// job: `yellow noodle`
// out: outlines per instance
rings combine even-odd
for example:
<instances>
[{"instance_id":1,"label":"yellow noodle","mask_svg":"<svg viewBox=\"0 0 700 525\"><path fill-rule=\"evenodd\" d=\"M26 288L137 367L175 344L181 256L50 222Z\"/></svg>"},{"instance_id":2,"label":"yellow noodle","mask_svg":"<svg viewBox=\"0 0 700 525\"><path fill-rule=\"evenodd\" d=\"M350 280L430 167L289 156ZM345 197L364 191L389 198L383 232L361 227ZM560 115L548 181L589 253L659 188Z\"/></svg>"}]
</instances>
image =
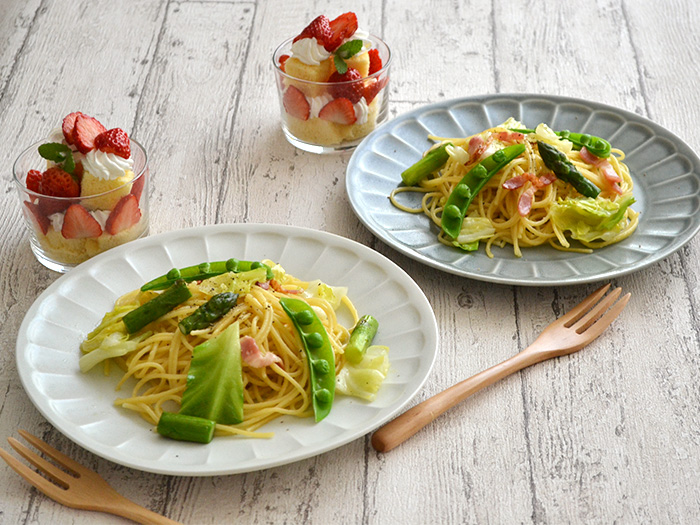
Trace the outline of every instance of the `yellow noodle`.
<instances>
[{"instance_id":1,"label":"yellow noodle","mask_svg":"<svg viewBox=\"0 0 700 525\"><path fill-rule=\"evenodd\" d=\"M513 177L527 173L539 176L549 172L533 144L525 140L526 151L495 175L474 198L466 213L466 217L487 218L496 232L484 241L486 254L493 258L492 246L511 245L516 256L522 256L521 249L548 244L559 250L584 253L621 241L633 233L638 225L639 214L628 207L623 219L621 231L610 241L580 242L583 247L571 246L565 232L560 231L551 219L551 209L558 200L581 196L572 186L558 179L535 192L530 213L524 217L518 213L518 202L523 192L531 187L530 181L515 190L503 189L503 183ZM476 163L470 161L465 165L450 156L443 167L414 186L401 186L391 192L389 199L396 208L409 213L424 213L439 229L443 208L451 191ZM621 197L612 191L601 170L589 165L582 160L578 151L573 150L566 155L582 175L602 190L599 198L614 200ZM623 163L625 156L621 150L613 148L608 160L622 180L619 184L623 195L632 194L633 183L628 167ZM405 192L423 193L420 208L413 208L398 201L397 196ZM469 142L475 135L463 138L428 137L439 143L448 142L467 151ZM479 133L482 137L508 130L499 126ZM453 239L447 238L441 229L438 235L439 242L452 247Z\"/></svg>"},{"instance_id":2,"label":"yellow noodle","mask_svg":"<svg viewBox=\"0 0 700 525\"><path fill-rule=\"evenodd\" d=\"M152 335L140 342L136 350L125 356L107 360L105 371L112 360L124 371L116 389L120 389L130 377L136 380L129 395L116 400L116 405L135 412L155 426L164 410L174 411L172 404L179 404L185 389L193 348L216 336L233 323L238 322L241 336L248 335L254 338L263 354L272 352L281 358L281 363L255 369L243 362L244 408L244 422L237 425L216 425L217 435L238 435L252 437L270 437L272 433L260 433L255 430L281 415L307 417L312 415L308 367L305 353L295 328L279 303L279 298L290 295L306 300L316 311L327 331L334 351L337 369L343 365L343 349L349 337L349 329L341 325L332 306L326 300L318 298L305 298L300 294L290 294L286 290L304 290L309 283L291 278L281 291L256 286L240 297L237 305L208 329L192 331L189 335L183 335L178 328L178 323L210 299L210 295L201 291L197 284L189 284L192 298L148 326ZM153 292L133 291L118 300L116 304L143 303L154 296ZM345 295L340 302L348 309L354 325L358 319L357 310Z\"/></svg>"}]
</instances>

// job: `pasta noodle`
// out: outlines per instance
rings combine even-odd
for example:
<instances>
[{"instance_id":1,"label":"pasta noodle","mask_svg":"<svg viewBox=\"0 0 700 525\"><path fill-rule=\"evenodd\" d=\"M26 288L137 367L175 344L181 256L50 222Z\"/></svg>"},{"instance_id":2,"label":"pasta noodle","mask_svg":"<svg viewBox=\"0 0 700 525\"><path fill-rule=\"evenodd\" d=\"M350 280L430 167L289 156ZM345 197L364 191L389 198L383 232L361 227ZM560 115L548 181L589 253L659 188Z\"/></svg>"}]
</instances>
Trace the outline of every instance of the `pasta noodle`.
<instances>
[{"instance_id":1,"label":"pasta noodle","mask_svg":"<svg viewBox=\"0 0 700 525\"><path fill-rule=\"evenodd\" d=\"M621 241L633 233L638 223L638 213L627 208L621 221L614 229L597 239L578 239L583 247L571 246L572 235L553 219L553 212L562 200L582 198L574 187L558 178L550 183L540 177L551 172L544 164L534 140L546 140L565 152L569 160L585 178L602 190L596 201L616 202L624 197L632 194L633 182L628 168L624 163L625 154L620 149L612 149L608 161L621 180L616 191L601 169L584 162L580 152L573 149L571 142L560 139L542 123L533 135L520 135L520 140L525 146L525 152L497 172L474 198L467 211L465 225L475 218L486 219L490 222L489 231L479 239L485 241L486 255L493 257L492 247L512 245L515 256L521 257L523 248L549 244L559 250L589 253L594 249ZM447 148L449 156L445 165L414 186L401 186L393 190L389 197L394 207L410 213L424 213L440 229L442 212L450 193L466 173L481 160L514 139L510 130L525 127L510 118L505 124L465 138L428 137L439 144L452 143ZM400 195L405 192L422 193L421 205L417 207L402 203ZM490 148L482 155L469 155L470 143L475 138ZM526 182L517 188L507 189L503 183L515 178ZM438 239L442 243L453 247L456 241L440 231ZM529 200L530 206L525 215L520 212L521 199Z\"/></svg>"},{"instance_id":2,"label":"pasta noodle","mask_svg":"<svg viewBox=\"0 0 700 525\"><path fill-rule=\"evenodd\" d=\"M284 288L277 283L271 287L252 286L249 292L240 294L237 304L219 320L207 329L193 331L184 336L178 328L178 323L211 298L211 294L203 291L197 283L188 284L193 297L147 326L151 335L139 342L136 350L122 357L113 358L105 363L107 372L111 361L120 367L124 373L116 389L124 387L130 379L135 381L129 395L116 400L116 405L135 412L155 426L163 410L172 411L173 403L179 404L187 382L187 375L194 347L218 335L233 323L239 322L240 336L250 336L254 338L263 356L271 351L280 358L281 362L257 368L243 364L244 404L244 421L237 425L216 425L216 435L238 435L254 437L271 437L270 433L254 432L261 426L282 415L307 417L313 414L310 392L308 364L298 335L291 321L280 305L280 298L307 288L309 284L286 274ZM327 300L318 296L307 297L294 293L293 296L304 299L313 307L328 333L334 352L337 371L344 365L343 348L349 337L349 330L339 322L332 304ZM135 290L117 300L115 307L147 301L151 293ZM351 301L344 294L340 302L349 310L354 325L359 317Z\"/></svg>"}]
</instances>

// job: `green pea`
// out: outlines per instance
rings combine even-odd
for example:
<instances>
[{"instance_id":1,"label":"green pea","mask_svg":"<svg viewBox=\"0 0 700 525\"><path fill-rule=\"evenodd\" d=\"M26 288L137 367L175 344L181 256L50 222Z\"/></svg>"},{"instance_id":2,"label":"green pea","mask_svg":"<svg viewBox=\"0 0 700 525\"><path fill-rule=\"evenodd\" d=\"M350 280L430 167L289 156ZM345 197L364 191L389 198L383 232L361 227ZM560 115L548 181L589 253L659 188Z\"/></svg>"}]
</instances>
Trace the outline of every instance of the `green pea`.
<instances>
[{"instance_id":1,"label":"green pea","mask_svg":"<svg viewBox=\"0 0 700 525\"><path fill-rule=\"evenodd\" d=\"M309 347L313 349L318 349L325 343L321 334L317 332L313 332L308 334L304 337L306 342Z\"/></svg>"}]
</instances>

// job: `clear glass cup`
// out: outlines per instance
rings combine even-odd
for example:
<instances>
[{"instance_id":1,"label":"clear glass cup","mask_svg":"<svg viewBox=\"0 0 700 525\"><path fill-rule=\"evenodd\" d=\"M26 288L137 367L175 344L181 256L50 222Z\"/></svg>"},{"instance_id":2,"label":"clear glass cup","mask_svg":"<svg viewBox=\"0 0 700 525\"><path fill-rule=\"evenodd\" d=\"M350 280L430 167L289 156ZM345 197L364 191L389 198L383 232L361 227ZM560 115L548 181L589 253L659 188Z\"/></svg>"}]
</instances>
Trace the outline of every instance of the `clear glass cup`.
<instances>
[{"instance_id":1,"label":"clear glass cup","mask_svg":"<svg viewBox=\"0 0 700 525\"><path fill-rule=\"evenodd\" d=\"M359 80L333 83L303 80L293 73L305 74L304 78L329 76L334 70L330 59L315 68L298 62L291 67L285 67L286 71L280 66L280 57L291 54L292 38L285 41L273 53L273 63L280 107L282 128L288 141L297 148L319 154L350 150L356 147L362 139L388 118L389 84L391 60L391 50L379 37L369 35L368 39L379 52L383 67L378 71ZM362 98L353 104L356 121L349 123L340 123L334 120L334 111L323 109L346 89L363 94ZM300 96L299 91L309 107L308 117L304 111L299 111L298 102ZM359 60L359 55L346 61L350 67L354 67L353 59Z\"/></svg>"},{"instance_id":2,"label":"clear glass cup","mask_svg":"<svg viewBox=\"0 0 700 525\"><path fill-rule=\"evenodd\" d=\"M133 168L133 179L101 193L73 198L45 196L28 189L26 185L26 177L29 170L46 171L48 162L39 155L38 147L47 141L36 142L20 154L13 167L13 176L23 217L29 236L31 247L38 261L51 270L64 273L86 260L113 247L147 235L149 220L149 169L146 151L138 142L131 140L131 157L134 161ZM63 228L65 214L72 205L80 205L99 223L101 234L94 227L88 236L76 236Z\"/></svg>"}]
</instances>

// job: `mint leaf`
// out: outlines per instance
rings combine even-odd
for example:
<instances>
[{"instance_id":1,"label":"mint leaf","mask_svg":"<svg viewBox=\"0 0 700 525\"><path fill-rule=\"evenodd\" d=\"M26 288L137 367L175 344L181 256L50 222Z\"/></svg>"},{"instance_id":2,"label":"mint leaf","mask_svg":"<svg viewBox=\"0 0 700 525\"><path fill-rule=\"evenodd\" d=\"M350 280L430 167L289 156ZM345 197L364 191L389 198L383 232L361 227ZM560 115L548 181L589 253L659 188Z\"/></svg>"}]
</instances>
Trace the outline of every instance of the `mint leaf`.
<instances>
[{"instance_id":1,"label":"mint leaf","mask_svg":"<svg viewBox=\"0 0 700 525\"><path fill-rule=\"evenodd\" d=\"M358 39L346 42L342 45L336 50L336 55L340 55L344 59L348 59L360 52L363 46L363 41Z\"/></svg>"},{"instance_id":2,"label":"mint leaf","mask_svg":"<svg viewBox=\"0 0 700 525\"><path fill-rule=\"evenodd\" d=\"M348 67L345 61L337 54L334 57L334 64L336 69L339 74L344 75L347 71Z\"/></svg>"},{"instance_id":3,"label":"mint leaf","mask_svg":"<svg viewBox=\"0 0 700 525\"><path fill-rule=\"evenodd\" d=\"M47 160L54 162L58 164L63 163L62 169L70 174L74 172L75 165L71 149L67 145L59 143L46 143L39 146L38 151L41 157Z\"/></svg>"}]
</instances>

